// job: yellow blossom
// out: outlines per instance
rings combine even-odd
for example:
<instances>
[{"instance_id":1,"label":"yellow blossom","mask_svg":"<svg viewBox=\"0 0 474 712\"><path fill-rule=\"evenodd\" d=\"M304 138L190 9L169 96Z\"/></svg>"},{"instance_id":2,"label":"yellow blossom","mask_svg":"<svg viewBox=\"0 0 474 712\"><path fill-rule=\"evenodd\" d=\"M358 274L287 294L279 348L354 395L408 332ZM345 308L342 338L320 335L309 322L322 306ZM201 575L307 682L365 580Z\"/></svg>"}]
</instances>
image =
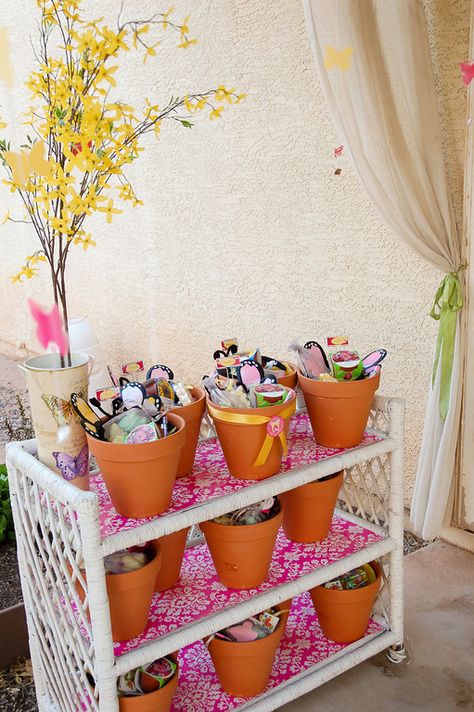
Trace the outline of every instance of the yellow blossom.
<instances>
[{"instance_id":1,"label":"yellow blossom","mask_svg":"<svg viewBox=\"0 0 474 712\"><path fill-rule=\"evenodd\" d=\"M97 210L106 214L106 219L107 223L111 223L112 221L113 214L119 214L123 212L121 210L113 208L113 200L109 200L109 201L106 207L97 206Z\"/></svg>"},{"instance_id":2,"label":"yellow blossom","mask_svg":"<svg viewBox=\"0 0 474 712\"><path fill-rule=\"evenodd\" d=\"M185 39L183 42L178 45L178 48L183 48L185 49L192 45L196 45L198 42L198 40L196 39Z\"/></svg>"},{"instance_id":3,"label":"yellow blossom","mask_svg":"<svg viewBox=\"0 0 474 712\"><path fill-rule=\"evenodd\" d=\"M235 88L228 90L221 84L215 92L215 97L217 101L222 101L226 100L228 103L232 103L232 96L235 91Z\"/></svg>"},{"instance_id":4,"label":"yellow blossom","mask_svg":"<svg viewBox=\"0 0 474 712\"><path fill-rule=\"evenodd\" d=\"M5 214L1 224L2 225L6 224L7 222L12 220L9 209L6 213L7 214Z\"/></svg>"},{"instance_id":5,"label":"yellow blossom","mask_svg":"<svg viewBox=\"0 0 474 712\"><path fill-rule=\"evenodd\" d=\"M171 15L174 10L174 6L171 6L167 11L163 13L162 18L163 16L162 24L163 28L166 30L169 24L168 20L170 15Z\"/></svg>"},{"instance_id":6,"label":"yellow blossom","mask_svg":"<svg viewBox=\"0 0 474 712\"><path fill-rule=\"evenodd\" d=\"M221 114L224 110L224 108L223 106L215 108L210 114L210 119L212 120L220 118Z\"/></svg>"},{"instance_id":7,"label":"yellow blossom","mask_svg":"<svg viewBox=\"0 0 474 712\"><path fill-rule=\"evenodd\" d=\"M154 44L156 45L148 46L146 49L143 62L145 64L149 56L153 56L152 57L156 56L156 52L155 47L159 46L160 42L158 42Z\"/></svg>"}]
</instances>

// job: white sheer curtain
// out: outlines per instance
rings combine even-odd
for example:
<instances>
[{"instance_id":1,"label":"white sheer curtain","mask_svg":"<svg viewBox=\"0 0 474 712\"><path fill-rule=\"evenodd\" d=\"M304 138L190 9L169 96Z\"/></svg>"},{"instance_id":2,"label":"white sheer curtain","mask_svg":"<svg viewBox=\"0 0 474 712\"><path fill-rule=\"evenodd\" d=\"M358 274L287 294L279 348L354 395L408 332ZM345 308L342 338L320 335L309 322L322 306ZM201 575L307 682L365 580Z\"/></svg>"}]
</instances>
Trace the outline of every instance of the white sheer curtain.
<instances>
[{"instance_id":1,"label":"white sheer curtain","mask_svg":"<svg viewBox=\"0 0 474 712\"><path fill-rule=\"evenodd\" d=\"M458 438L461 395L461 342L459 329L460 285L457 273L460 267L461 251L443 158L438 110L424 10L421 0L303 0L307 26L319 78L334 120L339 126L360 178L379 212L395 233L425 259L447 275L437 296L440 331L438 346L441 355L429 396L416 483L412 505L412 522L416 531L426 539L435 538L441 527L454 471L456 443Z\"/></svg>"}]
</instances>

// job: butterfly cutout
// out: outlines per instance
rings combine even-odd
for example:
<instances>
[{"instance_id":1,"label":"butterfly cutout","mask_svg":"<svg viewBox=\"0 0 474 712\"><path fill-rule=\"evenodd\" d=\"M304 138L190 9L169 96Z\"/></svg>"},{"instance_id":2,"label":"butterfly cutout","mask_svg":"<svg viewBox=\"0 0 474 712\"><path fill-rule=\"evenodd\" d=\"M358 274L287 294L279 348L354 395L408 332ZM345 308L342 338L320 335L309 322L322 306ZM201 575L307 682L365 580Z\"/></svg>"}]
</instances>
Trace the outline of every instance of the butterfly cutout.
<instances>
[{"instance_id":1,"label":"butterfly cutout","mask_svg":"<svg viewBox=\"0 0 474 712\"><path fill-rule=\"evenodd\" d=\"M59 427L66 425L74 418L77 422L79 420L78 416L72 405L71 401L68 401L57 396L48 394L42 394L41 398L53 416L56 423ZM80 392L81 397L84 397L84 392Z\"/></svg>"},{"instance_id":2,"label":"butterfly cutout","mask_svg":"<svg viewBox=\"0 0 474 712\"><path fill-rule=\"evenodd\" d=\"M311 370L315 373L322 373L330 370L329 362L325 351L323 347L316 341L312 340L305 343L304 346L305 349L309 350L311 357L311 364L310 362Z\"/></svg>"},{"instance_id":3,"label":"butterfly cutout","mask_svg":"<svg viewBox=\"0 0 474 712\"><path fill-rule=\"evenodd\" d=\"M336 158L340 157L343 154L344 148L343 144L338 147L335 147L334 150L334 157Z\"/></svg>"},{"instance_id":4,"label":"butterfly cutout","mask_svg":"<svg viewBox=\"0 0 474 712\"><path fill-rule=\"evenodd\" d=\"M259 363L251 359L249 359L240 366L237 369L236 375L238 383L246 389L251 385L273 383L277 383L277 379L273 374L265 375L263 368Z\"/></svg>"},{"instance_id":5,"label":"butterfly cutout","mask_svg":"<svg viewBox=\"0 0 474 712\"><path fill-rule=\"evenodd\" d=\"M366 373L371 370L378 365L384 360L387 355L387 351L381 348L373 351L366 355L362 360L363 365Z\"/></svg>"},{"instance_id":6,"label":"butterfly cutout","mask_svg":"<svg viewBox=\"0 0 474 712\"><path fill-rule=\"evenodd\" d=\"M79 454L75 457L67 453L55 452L52 453L56 463L57 468L59 469L63 478L69 481L79 477L82 477L88 474L89 454L87 443L82 449Z\"/></svg>"},{"instance_id":7,"label":"butterfly cutout","mask_svg":"<svg viewBox=\"0 0 474 712\"><path fill-rule=\"evenodd\" d=\"M45 145L43 141L39 141L32 146L30 150L22 150L19 152L5 151L4 154L5 161L12 171L12 178L13 182L23 188L25 187L32 173L44 176L49 177L55 165L44 157L45 149Z\"/></svg>"},{"instance_id":8,"label":"butterfly cutout","mask_svg":"<svg viewBox=\"0 0 474 712\"><path fill-rule=\"evenodd\" d=\"M474 62L465 62L460 64L460 66L463 78L463 82L465 85L469 85L474 77Z\"/></svg>"},{"instance_id":9,"label":"butterfly cutout","mask_svg":"<svg viewBox=\"0 0 474 712\"><path fill-rule=\"evenodd\" d=\"M266 356L262 356L262 364L264 368L269 369L276 369L281 370L286 372L286 368L284 364L276 359L271 357Z\"/></svg>"},{"instance_id":10,"label":"butterfly cutout","mask_svg":"<svg viewBox=\"0 0 474 712\"><path fill-rule=\"evenodd\" d=\"M349 70L351 66L351 60L353 52L353 48L349 46L341 50L339 50L331 46L326 46L326 54L324 60L324 66L326 70L330 70L336 67L343 71Z\"/></svg>"},{"instance_id":11,"label":"butterfly cutout","mask_svg":"<svg viewBox=\"0 0 474 712\"><path fill-rule=\"evenodd\" d=\"M104 432L102 423L100 418L81 395L77 393L71 393L71 403L80 420L80 423L83 428L88 434L97 439L104 440ZM109 413L106 418L110 418Z\"/></svg>"},{"instance_id":12,"label":"butterfly cutout","mask_svg":"<svg viewBox=\"0 0 474 712\"><path fill-rule=\"evenodd\" d=\"M31 313L37 325L36 335L40 343L43 347L47 348L49 344L56 344L61 355L65 355L68 350L68 340L63 327L63 320L59 312L57 305L55 304L49 313L43 310L43 308L32 300L28 300Z\"/></svg>"},{"instance_id":13,"label":"butterfly cutout","mask_svg":"<svg viewBox=\"0 0 474 712\"><path fill-rule=\"evenodd\" d=\"M157 364L150 367L146 375L147 380L151 378L159 379L163 378L169 381L174 380L174 374L172 370L168 367L161 364Z\"/></svg>"},{"instance_id":14,"label":"butterfly cutout","mask_svg":"<svg viewBox=\"0 0 474 712\"><path fill-rule=\"evenodd\" d=\"M0 27L0 77L9 89L13 88L14 78L13 69L10 58L8 29L5 27Z\"/></svg>"},{"instance_id":15,"label":"butterfly cutout","mask_svg":"<svg viewBox=\"0 0 474 712\"><path fill-rule=\"evenodd\" d=\"M222 349L216 350L213 354L213 359L216 360L220 358L226 358L237 353L238 349L238 345L234 343L229 345L228 349Z\"/></svg>"}]
</instances>

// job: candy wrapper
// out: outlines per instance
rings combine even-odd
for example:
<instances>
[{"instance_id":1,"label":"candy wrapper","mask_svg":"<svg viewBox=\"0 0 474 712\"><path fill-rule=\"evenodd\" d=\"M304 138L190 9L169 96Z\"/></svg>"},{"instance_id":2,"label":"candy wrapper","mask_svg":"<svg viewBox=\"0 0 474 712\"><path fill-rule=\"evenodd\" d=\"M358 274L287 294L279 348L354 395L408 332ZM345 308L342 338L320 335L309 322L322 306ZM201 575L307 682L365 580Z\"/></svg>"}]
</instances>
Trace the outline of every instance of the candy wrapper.
<instances>
[{"instance_id":1,"label":"candy wrapper","mask_svg":"<svg viewBox=\"0 0 474 712\"><path fill-rule=\"evenodd\" d=\"M117 689L119 696L139 696L163 687L171 680L176 673L177 669L177 665L171 656L158 659L146 665L134 669L120 676L117 683Z\"/></svg>"},{"instance_id":2,"label":"candy wrapper","mask_svg":"<svg viewBox=\"0 0 474 712\"><path fill-rule=\"evenodd\" d=\"M115 552L105 557L104 558L104 566L107 574L112 575L132 572L144 567L154 557L149 546L143 548L133 547Z\"/></svg>"},{"instance_id":3,"label":"candy wrapper","mask_svg":"<svg viewBox=\"0 0 474 712\"><path fill-rule=\"evenodd\" d=\"M369 564L365 564L342 575L330 581L323 584L324 588L340 590L352 590L364 587L376 580L376 574L374 570Z\"/></svg>"}]
</instances>

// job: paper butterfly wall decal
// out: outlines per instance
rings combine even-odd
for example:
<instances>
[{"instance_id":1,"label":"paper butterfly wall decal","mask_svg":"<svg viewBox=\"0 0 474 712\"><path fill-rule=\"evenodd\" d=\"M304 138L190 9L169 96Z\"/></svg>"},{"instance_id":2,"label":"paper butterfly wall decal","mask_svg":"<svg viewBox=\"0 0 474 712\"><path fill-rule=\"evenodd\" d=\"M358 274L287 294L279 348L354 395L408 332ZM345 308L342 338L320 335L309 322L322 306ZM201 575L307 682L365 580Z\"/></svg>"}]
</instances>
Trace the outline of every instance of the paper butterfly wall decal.
<instances>
[{"instance_id":1,"label":"paper butterfly wall decal","mask_svg":"<svg viewBox=\"0 0 474 712\"><path fill-rule=\"evenodd\" d=\"M13 88L14 80L13 70L10 58L9 47L9 40L8 29L5 27L0 27L0 77L9 89Z\"/></svg>"},{"instance_id":2,"label":"paper butterfly wall decal","mask_svg":"<svg viewBox=\"0 0 474 712\"><path fill-rule=\"evenodd\" d=\"M60 471L63 478L69 481L78 477L82 477L88 474L89 453L87 443L76 457L66 453L56 452L52 452L57 466Z\"/></svg>"},{"instance_id":3,"label":"paper butterfly wall decal","mask_svg":"<svg viewBox=\"0 0 474 712\"><path fill-rule=\"evenodd\" d=\"M44 176L49 177L53 169L54 165L44 157L45 145L42 141L39 141L32 146L30 150L21 150L20 152L6 151L4 153L5 161L11 169L13 182L21 187L25 187L32 173Z\"/></svg>"},{"instance_id":4,"label":"paper butterfly wall decal","mask_svg":"<svg viewBox=\"0 0 474 712\"><path fill-rule=\"evenodd\" d=\"M465 62L460 64L460 66L463 78L463 82L465 85L469 85L474 77L474 62Z\"/></svg>"},{"instance_id":5,"label":"paper butterfly wall decal","mask_svg":"<svg viewBox=\"0 0 474 712\"><path fill-rule=\"evenodd\" d=\"M351 66L351 61L353 52L353 48L349 46L341 50L339 50L331 46L326 46L326 54L324 60L324 66L328 71L336 67L342 71L348 71Z\"/></svg>"},{"instance_id":6,"label":"paper butterfly wall decal","mask_svg":"<svg viewBox=\"0 0 474 712\"><path fill-rule=\"evenodd\" d=\"M344 148L343 144L338 147L335 147L333 153L335 158L341 157L340 156L343 154Z\"/></svg>"},{"instance_id":7,"label":"paper butterfly wall decal","mask_svg":"<svg viewBox=\"0 0 474 712\"><path fill-rule=\"evenodd\" d=\"M28 301L31 313L37 325L36 334L39 341L43 347L47 348L49 344L53 344L57 346L61 355L65 355L68 350L68 341L63 326L63 321L56 304L49 313L43 310L43 308L33 301Z\"/></svg>"}]
</instances>

